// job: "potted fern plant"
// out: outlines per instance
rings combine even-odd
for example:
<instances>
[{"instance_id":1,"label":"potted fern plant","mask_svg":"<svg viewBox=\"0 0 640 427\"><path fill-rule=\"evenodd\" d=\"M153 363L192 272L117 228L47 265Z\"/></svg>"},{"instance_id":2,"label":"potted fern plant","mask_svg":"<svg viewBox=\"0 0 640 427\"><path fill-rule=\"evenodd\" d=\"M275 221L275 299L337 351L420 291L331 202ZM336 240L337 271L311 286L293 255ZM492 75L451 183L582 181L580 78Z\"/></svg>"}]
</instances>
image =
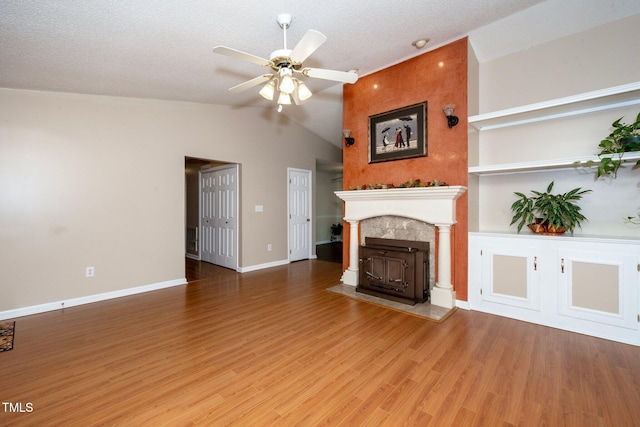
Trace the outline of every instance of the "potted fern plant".
<instances>
[{"instance_id":1,"label":"potted fern plant","mask_svg":"<svg viewBox=\"0 0 640 427\"><path fill-rule=\"evenodd\" d=\"M517 223L518 234L525 224L535 233L548 234L561 234L569 230L572 234L576 226L581 226L581 222L586 220L577 203L587 193L592 190L583 190L580 186L562 194L551 194L554 184L553 180L544 192L532 190L533 196L529 196L519 192L513 193L520 198L512 204L511 209L514 213L510 226Z\"/></svg>"}]
</instances>

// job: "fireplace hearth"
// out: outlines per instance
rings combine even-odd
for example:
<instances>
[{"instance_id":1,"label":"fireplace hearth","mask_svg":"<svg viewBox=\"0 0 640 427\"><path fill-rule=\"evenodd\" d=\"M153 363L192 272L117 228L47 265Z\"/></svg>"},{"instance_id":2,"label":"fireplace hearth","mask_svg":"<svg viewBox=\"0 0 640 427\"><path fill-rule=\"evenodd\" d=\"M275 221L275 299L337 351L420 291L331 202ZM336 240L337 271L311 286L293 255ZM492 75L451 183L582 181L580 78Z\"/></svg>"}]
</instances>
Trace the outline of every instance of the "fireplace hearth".
<instances>
[{"instance_id":1,"label":"fireplace hearth","mask_svg":"<svg viewBox=\"0 0 640 427\"><path fill-rule=\"evenodd\" d=\"M413 305L427 301L430 293L429 280L429 243L416 241L366 237L365 244L360 246L359 270L360 276L356 291L406 304Z\"/></svg>"}]
</instances>

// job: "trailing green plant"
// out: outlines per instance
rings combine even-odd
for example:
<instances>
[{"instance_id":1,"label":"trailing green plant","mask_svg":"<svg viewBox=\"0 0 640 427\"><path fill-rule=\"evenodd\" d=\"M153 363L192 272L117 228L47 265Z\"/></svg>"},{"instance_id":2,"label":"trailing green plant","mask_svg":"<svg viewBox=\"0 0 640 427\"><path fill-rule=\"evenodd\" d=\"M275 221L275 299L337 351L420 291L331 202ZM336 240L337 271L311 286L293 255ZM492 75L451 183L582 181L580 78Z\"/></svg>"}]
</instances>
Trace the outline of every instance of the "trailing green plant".
<instances>
[{"instance_id":1,"label":"trailing green plant","mask_svg":"<svg viewBox=\"0 0 640 427\"><path fill-rule=\"evenodd\" d=\"M635 216L628 216L628 217L624 219L624 221L630 224L636 225L640 225L640 213Z\"/></svg>"},{"instance_id":2,"label":"trailing green plant","mask_svg":"<svg viewBox=\"0 0 640 427\"><path fill-rule=\"evenodd\" d=\"M576 226L581 226L581 222L586 220L577 203L584 195L593 190L583 190L580 186L562 194L551 194L554 184L553 180L548 186L545 192L541 192L532 190L533 196L528 196L520 192L513 193L520 198L511 205L511 209L514 213L510 225L518 223L517 228L518 234L524 225L533 223L537 220L549 230L555 230L564 229L573 232Z\"/></svg>"},{"instance_id":3,"label":"trailing green plant","mask_svg":"<svg viewBox=\"0 0 640 427\"><path fill-rule=\"evenodd\" d=\"M635 122L630 124L626 124L622 122L622 117L612 123L614 129L611 134L601 141L599 145L601 150L598 156L601 159L597 169L597 177L606 176L610 176L616 179L618 170L624 161L623 156L625 152L640 151L640 113L638 113ZM635 163L640 166L640 159Z\"/></svg>"}]
</instances>

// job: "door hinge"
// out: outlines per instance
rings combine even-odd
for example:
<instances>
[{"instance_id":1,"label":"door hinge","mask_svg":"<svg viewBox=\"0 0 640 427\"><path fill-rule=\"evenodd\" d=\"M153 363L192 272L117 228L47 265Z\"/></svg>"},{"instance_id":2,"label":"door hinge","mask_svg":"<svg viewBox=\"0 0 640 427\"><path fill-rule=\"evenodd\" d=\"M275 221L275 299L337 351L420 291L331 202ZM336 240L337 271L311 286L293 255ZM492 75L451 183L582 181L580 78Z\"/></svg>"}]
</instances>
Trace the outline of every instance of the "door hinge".
<instances>
[{"instance_id":1,"label":"door hinge","mask_svg":"<svg viewBox=\"0 0 640 427\"><path fill-rule=\"evenodd\" d=\"M480 255L482 256L483 255L483 251L481 249L480 251Z\"/></svg>"},{"instance_id":2,"label":"door hinge","mask_svg":"<svg viewBox=\"0 0 640 427\"><path fill-rule=\"evenodd\" d=\"M637 266L637 269L639 273L640 271L640 262Z\"/></svg>"},{"instance_id":3,"label":"door hinge","mask_svg":"<svg viewBox=\"0 0 640 427\"><path fill-rule=\"evenodd\" d=\"M637 319L640 324L640 314L638 314Z\"/></svg>"},{"instance_id":4,"label":"door hinge","mask_svg":"<svg viewBox=\"0 0 640 427\"><path fill-rule=\"evenodd\" d=\"M480 293L482 296L483 292L482 288L480 288L480 289Z\"/></svg>"}]
</instances>

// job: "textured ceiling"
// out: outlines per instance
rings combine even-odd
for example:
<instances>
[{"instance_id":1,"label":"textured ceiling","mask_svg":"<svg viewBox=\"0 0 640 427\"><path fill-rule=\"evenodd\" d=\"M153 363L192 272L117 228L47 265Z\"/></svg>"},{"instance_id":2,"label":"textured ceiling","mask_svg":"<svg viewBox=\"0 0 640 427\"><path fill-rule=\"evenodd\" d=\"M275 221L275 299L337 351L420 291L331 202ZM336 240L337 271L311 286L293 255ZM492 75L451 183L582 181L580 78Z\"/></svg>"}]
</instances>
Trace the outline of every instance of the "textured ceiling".
<instances>
[{"instance_id":1,"label":"textured ceiling","mask_svg":"<svg viewBox=\"0 0 640 427\"><path fill-rule=\"evenodd\" d=\"M238 1L192 0L170 1L134 0L121 1L111 0L1 0L0 5L0 87L173 100L230 105L237 107L275 108L273 104L258 96L256 87L239 94L228 93L228 88L264 73L265 68L212 53L212 47L221 44L263 57L283 46L283 33L275 21L279 13L291 13L293 21L287 33L288 48L292 48L308 29L316 29L329 38L303 65L313 67L343 70L357 69L362 76L468 35L481 62L562 36L640 12L640 3L636 0L415 0L326 0ZM341 145L342 86L319 79L306 79L307 84L315 94L305 105L285 107L284 113L329 141ZM410 43L425 36L432 39L423 50L417 51Z\"/></svg>"}]
</instances>

